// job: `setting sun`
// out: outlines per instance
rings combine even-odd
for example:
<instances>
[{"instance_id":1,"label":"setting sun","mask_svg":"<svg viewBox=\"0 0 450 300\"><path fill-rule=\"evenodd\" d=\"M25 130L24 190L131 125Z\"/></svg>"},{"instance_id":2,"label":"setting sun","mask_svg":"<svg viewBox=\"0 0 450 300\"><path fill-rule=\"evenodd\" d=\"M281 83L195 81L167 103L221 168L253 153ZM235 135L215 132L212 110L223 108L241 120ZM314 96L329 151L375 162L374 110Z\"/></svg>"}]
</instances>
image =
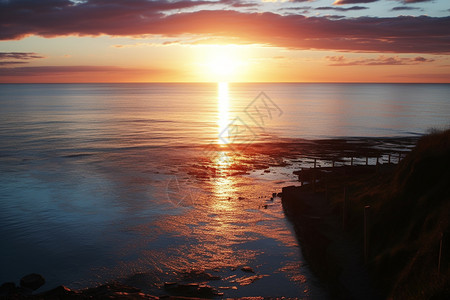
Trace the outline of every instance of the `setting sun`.
<instances>
[{"instance_id":1,"label":"setting sun","mask_svg":"<svg viewBox=\"0 0 450 300\"><path fill-rule=\"evenodd\" d=\"M450 173L450 0L39 0L0 0L0 236L3 241L0 251L0 299L106 298L145 299L173 298L196 299L258 298L325 299L450 299L450 199L448 185Z\"/></svg>"},{"instance_id":2,"label":"setting sun","mask_svg":"<svg viewBox=\"0 0 450 300\"><path fill-rule=\"evenodd\" d=\"M225 82L238 81L242 77L244 64L242 48L230 45L210 45L200 51L199 52L199 69L206 81Z\"/></svg>"},{"instance_id":3,"label":"setting sun","mask_svg":"<svg viewBox=\"0 0 450 300\"><path fill-rule=\"evenodd\" d=\"M215 76L222 77L229 77L236 71L238 63L234 60L229 57L223 56L216 56L218 57L213 57L208 63L211 74Z\"/></svg>"}]
</instances>

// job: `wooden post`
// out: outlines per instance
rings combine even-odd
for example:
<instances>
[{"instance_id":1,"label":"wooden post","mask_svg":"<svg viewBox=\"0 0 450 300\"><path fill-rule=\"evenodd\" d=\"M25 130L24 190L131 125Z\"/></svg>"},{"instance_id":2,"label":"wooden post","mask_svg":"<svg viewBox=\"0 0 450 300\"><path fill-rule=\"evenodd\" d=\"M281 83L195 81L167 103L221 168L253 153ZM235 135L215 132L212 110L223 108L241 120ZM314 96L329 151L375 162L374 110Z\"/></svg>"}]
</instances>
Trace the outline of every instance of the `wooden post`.
<instances>
[{"instance_id":1,"label":"wooden post","mask_svg":"<svg viewBox=\"0 0 450 300\"><path fill-rule=\"evenodd\" d=\"M441 233L440 245L439 248L438 265L438 276L440 276L441 261L442 257L442 251L443 237L443 233Z\"/></svg>"},{"instance_id":2,"label":"wooden post","mask_svg":"<svg viewBox=\"0 0 450 300\"><path fill-rule=\"evenodd\" d=\"M388 154L388 164L392 163L391 162L391 154Z\"/></svg>"},{"instance_id":3,"label":"wooden post","mask_svg":"<svg viewBox=\"0 0 450 300\"><path fill-rule=\"evenodd\" d=\"M347 198L347 194L348 194L347 190L347 186L344 186L344 191L343 204L342 221L343 230L345 230L346 224L346 212Z\"/></svg>"},{"instance_id":4,"label":"wooden post","mask_svg":"<svg viewBox=\"0 0 450 300\"><path fill-rule=\"evenodd\" d=\"M335 160L333 158L332 162L332 166L334 169L335 165Z\"/></svg>"},{"instance_id":5,"label":"wooden post","mask_svg":"<svg viewBox=\"0 0 450 300\"><path fill-rule=\"evenodd\" d=\"M367 204L364 208L364 260L366 264L368 259L369 253L370 231L370 206L368 205Z\"/></svg>"},{"instance_id":6,"label":"wooden post","mask_svg":"<svg viewBox=\"0 0 450 300\"><path fill-rule=\"evenodd\" d=\"M318 159L314 158L314 170L316 167L316 160Z\"/></svg>"},{"instance_id":7,"label":"wooden post","mask_svg":"<svg viewBox=\"0 0 450 300\"><path fill-rule=\"evenodd\" d=\"M398 161L399 164L401 160L401 152L399 152Z\"/></svg>"},{"instance_id":8,"label":"wooden post","mask_svg":"<svg viewBox=\"0 0 450 300\"><path fill-rule=\"evenodd\" d=\"M368 156L366 156L366 166L368 166Z\"/></svg>"},{"instance_id":9,"label":"wooden post","mask_svg":"<svg viewBox=\"0 0 450 300\"><path fill-rule=\"evenodd\" d=\"M377 156L376 159L376 166L378 166L379 162L379 156Z\"/></svg>"},{"instance_id":10,"label":"wooden post","mask_svg":"<svg viewBox=\"0 0 450 300\"><path fill-rule=\"evenodd\" d=\"M316 190L316 170L313 170L313 191L315 194Z\"/></svg>"},{"instance_id":11,"label":"wooden post","mask_svg":"<svg viewBox=\"0 0 450 300\"><path fill-rule=\"evenodd\" d=\"M353 157L351 157L351 166L353 166Z\"/></svg>"}]
</instances>

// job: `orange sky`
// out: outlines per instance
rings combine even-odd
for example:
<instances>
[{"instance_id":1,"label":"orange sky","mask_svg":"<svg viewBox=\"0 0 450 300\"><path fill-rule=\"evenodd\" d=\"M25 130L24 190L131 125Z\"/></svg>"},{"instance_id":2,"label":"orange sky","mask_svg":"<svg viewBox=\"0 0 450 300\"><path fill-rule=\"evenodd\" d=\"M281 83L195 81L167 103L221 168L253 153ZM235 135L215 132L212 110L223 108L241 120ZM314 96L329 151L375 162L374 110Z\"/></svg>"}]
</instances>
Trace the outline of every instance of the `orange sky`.
<instances>
[{"instance_id":1,"label":"orange sky","mask_svg":"<svg viewBox=\"0 0 450 300\"><path fill-rule=\"evenodd\" d=\"M445 0L362 0L260 1L208 0L204 1L90 0L83 1L53 0L32 1L12 0L0 2L0 82L207 82L211 81L258 82L450 82L450 30L450 3Z\"/></svg>"}]
</instances>

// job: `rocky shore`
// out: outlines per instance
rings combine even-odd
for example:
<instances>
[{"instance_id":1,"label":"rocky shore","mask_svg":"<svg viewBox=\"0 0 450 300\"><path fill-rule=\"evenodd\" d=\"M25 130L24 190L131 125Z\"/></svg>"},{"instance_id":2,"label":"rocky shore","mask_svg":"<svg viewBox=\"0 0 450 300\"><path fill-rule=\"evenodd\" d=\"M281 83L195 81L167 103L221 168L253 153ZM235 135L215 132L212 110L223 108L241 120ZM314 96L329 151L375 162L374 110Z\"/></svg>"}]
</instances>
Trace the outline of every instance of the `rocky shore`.
<instances>
[{"instance_id":1,"label":"rocky shore","mask_svg":"<svg viewBox=\"0 0 450 300\"><path fill-rule=\"evenodd\" d=\"M45 284L45 280L43 276L39 274L33 273L25 276L21 279L19 285L13 282L9 282L3 283L0 287L0 299L82 299L160 299L157 297L142 293L139 289L118 283L113 283L102 285L97 287L80 290L72 290L62 285L44 292L36 293L34 292Z\"/></svg>"},{"instance_id":2,"label":"rocky shore","mask_svg":"<svg viewBox=\"0 0 450 300\"><path fill-rule=\"evenodd\" d=\"M36 291L46 284L43 276L35 273L29 274L23 277L18 285L14 282L9 282L3 283L0 287L0 299L46 299L146 299L200 299L221 298L224 294L221 290L233 288L231 287L222 287L216 288L207 284L209 281L220 281L222 277L213 275L202 270L191 270L183 275L183 281L173 282L165 282L161 287L162 296L157 296L145 293L141 289L115 281L94 287L78 290L74 290L62 285L43 292ZM238 270L233 270L247 275L241 278L244 282L240 282L241 285L245 285L250 284L264 276L258 274L249 266L244 266ZM252 297L247 297L244 299L252 299ZM264 299L260 297L256 299Z\"/></svg>"},{"instance_id":3,"label":"rocky shore","mask_svg":"<svg viewBox=\"0 0 450 300\"><path fill-rule=\"evenodd\" d=\"M214 288L205 284L193 283L185 284L173 282L169 282L165 283L164 288L167 292L167 296L159 297L143 293L140 289L122 284L117 282L113 282L95 287L79 290L73 290L62 285L47 291L39 293L33 293L39 287L42 282L43 278L40 274L29 274L23 278L33 278L28 284L21 282L19 286L12 282L3 283L0 288L0 299L92 299L182 299L200 299L218 297L224 294L218 291Z\"/></svg>"}]
</instances>

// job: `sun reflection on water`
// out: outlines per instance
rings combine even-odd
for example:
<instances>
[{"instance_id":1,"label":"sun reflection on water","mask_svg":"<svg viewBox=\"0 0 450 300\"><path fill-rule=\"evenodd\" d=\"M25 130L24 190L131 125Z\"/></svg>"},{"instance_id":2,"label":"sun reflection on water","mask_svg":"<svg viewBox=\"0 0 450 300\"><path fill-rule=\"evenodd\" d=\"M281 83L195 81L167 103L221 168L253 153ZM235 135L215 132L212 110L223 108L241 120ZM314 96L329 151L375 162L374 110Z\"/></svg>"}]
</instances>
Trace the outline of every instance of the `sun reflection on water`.
<instances>
[{"instance_id":1,"label":"sun reflection on water","mask_svg":"<svg viewBox=\"0 0 450 300\"><path fill-rule=\"evenodd\" d=\"M218 85L218 135L219 133L218 142L221 146L222 145L226 144L226 140L228 137L228 132L227 127L230 121L229 118L229 88L227 82L219 82Z\"/></svg>"},{"instance_id":2,"label":"sun reflection on water","mask_svg":"<svg viewBox=\"0 0 450 300\"><path fill-rule=\"evenodd\" d=\"M219 211L231 211L234 209L231 201L229 200L233 198L235 192L233 178L229 172L229 168L233 161L233 152L227 147L227 140L229 136L228 129L227 127L230 121L229 110L230 108L229 87L227 82L218 82L218 93L217 97L218 101L218 118L217 122L218 126L218 132L219 136L218 141L219 146L218 153L213 162L218 172L213 185L214 195L215 201L212 202L213 209Z\"/></svg>"}]
</instances>

